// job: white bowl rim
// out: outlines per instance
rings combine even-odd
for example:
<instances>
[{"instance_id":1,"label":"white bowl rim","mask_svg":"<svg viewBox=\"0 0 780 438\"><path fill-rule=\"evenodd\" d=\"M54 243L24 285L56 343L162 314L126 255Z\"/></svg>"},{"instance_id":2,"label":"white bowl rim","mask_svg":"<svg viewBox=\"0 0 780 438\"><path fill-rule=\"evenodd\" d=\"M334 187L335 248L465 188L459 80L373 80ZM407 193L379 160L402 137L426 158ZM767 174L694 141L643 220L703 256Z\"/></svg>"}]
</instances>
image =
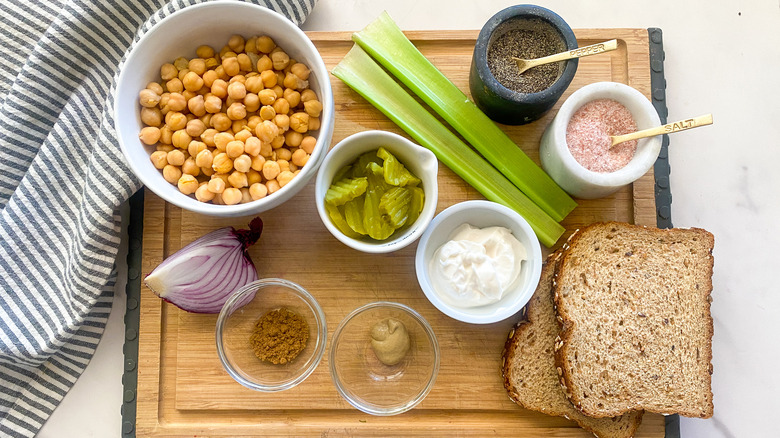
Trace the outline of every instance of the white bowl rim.
<instances>
[{"instance_id":1,"label":"white bowl rim","mask_svg":"<svg viewBox=\"0 0 780 438\"><path fill-rule=\"evenodd\" d=\"M411 141L404 137L393 132L380 130L368 130L352 134L346 137L333 147L326 156L316 177L315 201L318 213L323 223L330 233L338 240L349 247L363 252L379 254L397 251L415 242L423 233L435 215L436 205L438 201L438 161L434 153L428 149ZM323 199L319 199L320 190L323 194L328 188L323 186L331 181L325 182L325 170L337 156L339 148L343 148L353 143L376 137L377 148L383 145L383 141L393 141L428 157L435 165L432 171L432 180L436 183L431 185L424 184L425 198L423 211L414 226L405 230L402 234L392 240L383 242L370 242L353 239L345 235L333 224L324 208ZM433 204L433 208L429 208L429 202ZM422 179L423 175L416 175Z\"/></svg>"},{"instance_id":2,"label":"white bowl rim","mask_svg":"<svg viewBox=\"0 0 780 438\"><path fill-rule=\"evenodd\" d=\"M328 359L330 372L333 383L340 395L354 407L363 412L377 416L390 416L399 414L410 410L423 401L433 387L437 378L440 366L440 350L437 338L430 323L418 312L409 306L401 303L388 301L377 301L362 305L350 312L339 324L334 332L331 342ZM362 405L350 397L335 372L335 349L336 341L348 323L357 315L369 310L384 307L397 309L405 312L419 323L423 328L431 344L434 354L434 363L433 370L426 385L420 393L410 401L393 409L375 409L368 406Z\"/></svg>"},{"instance_id":3,"label":"white bowl rim","mask_svg":"<svg viewBox=\"0 0 780 438\"><path fill-rule=\"evenodd\" d=\"M334 105L329 73L319 52L304 31L283 15L267 7L256 4L232 0L215 0L187 6L167 16L152 26L135 44L128 54L117 78L115 95L119 96L119 90L126 76L132 74L128 68L139 54L149 36L164 30L163 26L169 22L202 9L227 7L236 8L243 8L254 13L266 14L280 20L286 31L295 34L307 48L317 55L311 61L309 66L318 79L321 88L319 97L324 106L323 111L334 115ZM278 196L268 196L255 201L228 206L201 202L186 195L156 189L144 172L131 158L123 138L120 117L121 108L116 98L113 110L114 124L119 144L126 162L135 176L147 188L166 201L189 211L217 217L234 217L255 214L275 208L289 199ZM322 118L315 148L317 156L310 156L308 166L303 166L299 175L288 184L278 190L274 195L281 195L293 190L293 196L304 187L316 173L328 149L332 135L335 117Z\"/></svg>"},{"instance_id":4,"label":"white bowl rim","mask_svg":"<svg viewBox=\"0 0 780 438\"><path fill-rule=\"evenodd\" d=\"M215 329L215 340L219 359L224 369L232 378L245 387L262 392L278 392L295 387L313 373L320 363L325 351L327 340L327 324L324 312L315 297L301 286L291 281L278 278L263 278L249 283L235 291L225 303L218 316ZM236 371L227 357L222 340L224 326L234 305L248 293L256 291L260 288L266 286L283 286L295 291L311 309L315 317L318 332L316 349L313 355L313 360L303 372L294 378L276 385L267 385L249 381Z\"/></svg>"},{"instance_id":5,"label":"white bowl rim","mask_svg":"<svg viewBox=\"0 0 780 438\"><path fill-rule=\"evenodd\" d=\"M541 247L535 233L526 220L517 212L501 204L485 200L471 200L455 204L444 210L435 217L426 231L420 239L415 256L415 268L418 282L426 297L436 308L449 317L464 322L474 324L489 324L505 320L518 312L525 306L532 296L538 284L541 274L542 260ZM467 308L460 308L449 305L440 298L430 282L427 274L429 260L425 260L425 250L433 233L442 222L449 218L471 209L478 209L495 214L501 214L517 224L529 238L532 247L526 248L528 255L528 264L532 269L527 284L518 287L524 289L518 300L511 306L506 306L503 310L485 315L476 315Z\"/></svg>"}]
</instances>

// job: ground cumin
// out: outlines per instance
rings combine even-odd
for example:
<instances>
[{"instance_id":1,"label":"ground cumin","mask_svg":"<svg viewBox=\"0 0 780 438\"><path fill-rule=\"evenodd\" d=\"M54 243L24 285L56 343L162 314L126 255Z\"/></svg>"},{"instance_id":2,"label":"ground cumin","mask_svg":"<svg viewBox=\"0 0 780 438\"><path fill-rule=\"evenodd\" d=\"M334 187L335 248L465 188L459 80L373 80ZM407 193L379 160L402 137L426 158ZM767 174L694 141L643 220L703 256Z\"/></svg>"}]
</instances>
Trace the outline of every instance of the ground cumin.
<instances>
[{"instance_id":1,"label":"ground cumin","mask_svg":"<svg viewBox=\"0 0 780 438\"><path fill-rule=\"evenodd\" d=\"M284 364L294 359L305 348L309 335L308 324L302 316L285 308L281 308L270 311L261 317L255 325L250 340L256 356L260 359L275 364Z\"/></svg>"}]
</instances>

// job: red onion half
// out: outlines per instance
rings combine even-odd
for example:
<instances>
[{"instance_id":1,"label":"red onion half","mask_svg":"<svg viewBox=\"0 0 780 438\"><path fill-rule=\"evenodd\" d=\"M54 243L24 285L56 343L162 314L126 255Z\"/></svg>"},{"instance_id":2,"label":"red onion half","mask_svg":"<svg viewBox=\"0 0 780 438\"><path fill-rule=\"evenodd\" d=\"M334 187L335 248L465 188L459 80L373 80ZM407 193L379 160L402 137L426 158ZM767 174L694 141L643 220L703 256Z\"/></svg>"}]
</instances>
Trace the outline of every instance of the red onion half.
<instances>
[{"instance_id":1,"label":"red onion half","mask_svg":"<svg viewBox=\"0 0 780 438\"><path fill-rule=\"evenodd\" d=\"M262 220L258 216L249 223L249 229L222 228L209 233L191 243L167 258L144 279L145 284L158 296L186 311L197 313L218 313L231 294L239 288L258 279L257 271L246 250L260 238L263 226Z\"/></svg>"}]
</instances>

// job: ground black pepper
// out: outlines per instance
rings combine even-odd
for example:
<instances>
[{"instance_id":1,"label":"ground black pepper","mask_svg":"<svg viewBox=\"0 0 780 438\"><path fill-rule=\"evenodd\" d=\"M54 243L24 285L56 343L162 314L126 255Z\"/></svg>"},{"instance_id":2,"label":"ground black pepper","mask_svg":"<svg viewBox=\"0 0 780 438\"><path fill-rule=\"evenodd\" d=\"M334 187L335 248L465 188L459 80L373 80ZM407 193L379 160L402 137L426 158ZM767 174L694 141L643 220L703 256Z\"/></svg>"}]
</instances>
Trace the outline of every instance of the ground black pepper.
<instances>
[{"instance_id":1,"label":"ground black pepper","mask_svg":"<svg viewBox=\"0 0 780 438\"><path fill-rule=\"evenodd\" d=\"M488 49L487 58L488 66L495 78L505 87L521 93L533 93L541 91L552 85L560 75L566 63L562 62L547 64L529 69L521 75L513 58L534 59L565 51L566 47L560 35L547 23L541 20L529 19L508 21L498 28Z\"/></svg>"}]
</instances>

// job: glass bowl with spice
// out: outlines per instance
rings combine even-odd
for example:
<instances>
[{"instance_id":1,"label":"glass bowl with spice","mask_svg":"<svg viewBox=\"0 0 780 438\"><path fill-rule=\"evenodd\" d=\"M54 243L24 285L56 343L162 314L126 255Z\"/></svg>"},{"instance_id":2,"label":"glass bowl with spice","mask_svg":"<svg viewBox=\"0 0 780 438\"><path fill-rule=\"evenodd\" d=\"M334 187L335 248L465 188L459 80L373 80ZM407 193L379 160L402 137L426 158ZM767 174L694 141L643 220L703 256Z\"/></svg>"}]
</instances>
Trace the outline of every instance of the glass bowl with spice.
<instances>
[{"instance_id":1,"label":"glass bowl with spice","mask_svg":"<svg viewBox=\"0 0 780 438\"><path fill-rule=\"evenodd\" d=\"M432 388L438 374L440 355L437 339L430 325L418 312L403 304L391 302L373 302L359 307L346 316L334 332L329 353L329 366L332 379L340 395L354 407L369 414L381 416L395 415L410 410L422 401Z\"/></svg>"},{"instance_id":2,"label":"glass bowl with spice","mask_svg":"<svg viewBox=\"0 0 780 438\"><path fill-rule=\"evenodd\" d=\"M540 158L543 169L565 190L574 197L585 199L593 199L607 196L645 175L654 164L661 150L662 137L658 136L611 145L610 136L620 135L644 129L660 126L660 117L648 98L639 91L625 84L613 82L598 82L583 87L573 93L564 103L543 134L540 145Z\"/></svg>"},{"instance_id":3,"label":"glass bowl with spice","mask_svg":"<svg viewBox=\"0 0 780 438\"><path fill-rule=\"evenodd\" d=\"M549 9L534 5L515 5L502 10L488 20L478 35L473 54L469 79L469 85L472 98L479 108L493 120L504 124L517 125L529 123L538 119L555 105L573 79L578 65L577 59L547 64L532 68L521 74L513 58L534 59L578 48L578 44L573 31L561 17Z\"/></svg>"},{"instance_id":4,"label":"glass bowl with spice","mask_svg":"<svg viewBox=\"0 0 780 438\"><path fill-rule=\"evenodd\" d=\"M292 388L307 378L319 364L324 354L327 336L327 329L324 313L315 298L301 286L283 279L270 278L254 281L239 289L228 299L218 317L216 328L216 342L218 355L225 370L234 379L245 387L264 392L275 392Z\"/></svg>"}]
</instances>

